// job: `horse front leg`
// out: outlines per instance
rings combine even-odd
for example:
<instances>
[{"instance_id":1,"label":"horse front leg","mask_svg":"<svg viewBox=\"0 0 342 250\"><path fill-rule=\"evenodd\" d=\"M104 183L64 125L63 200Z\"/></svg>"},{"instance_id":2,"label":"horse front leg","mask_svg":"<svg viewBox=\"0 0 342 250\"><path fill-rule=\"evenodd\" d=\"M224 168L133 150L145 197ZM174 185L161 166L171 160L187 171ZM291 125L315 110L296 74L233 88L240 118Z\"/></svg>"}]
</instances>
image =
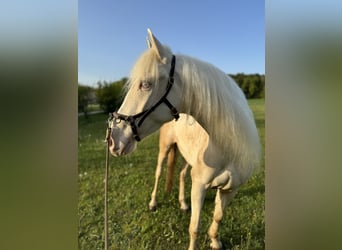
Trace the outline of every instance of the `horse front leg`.
<instances>
[{"instance_id":1,"label":"horse front leg","mask_svg":"<svg viewBox=\"0 0 342 250\"><path fill-rule=\"evenodd\" d=\"M216 250L221 249L222 249L222 244L220 240L218 238L218 231L219 225L222 219L225 207L227 206L234 197L237 191L238 190L231 191L218 189L216 194L215 203L215 208L213 217L213 221L208 231L208 234L211 240L211 245L210 243L211 248Z\"/></svg>"},{"instance_id":2,"label":"horse front leg","mask_svg":"<svg viewBox=\"0 0 342 250\"><path fill-rule=\"evenodd\" d=\"M194 181L194 179L192 184L191 191L191 216L189 228L190 240L189 250L195 250L196 248L196 241L199 230L200 216L201 210L202 208L205 195L205 185L200 182Z\"/></svg>"},{"instance_id":3,"label":"horse front leg","mask_svg":"<svg viewBox=\"0 0 342 250\"><path fill-rule=\"evenodd\" d=\"M162 165L167 153L167 147L160 147L158 156L158 160L156 169L155 174L155 182L153 190L151 196L151 200L149 204L149 208L151 211L155 211L157 203L156 200L157 191L159 179L162 171Z\"/></svg>"}]
</instances>

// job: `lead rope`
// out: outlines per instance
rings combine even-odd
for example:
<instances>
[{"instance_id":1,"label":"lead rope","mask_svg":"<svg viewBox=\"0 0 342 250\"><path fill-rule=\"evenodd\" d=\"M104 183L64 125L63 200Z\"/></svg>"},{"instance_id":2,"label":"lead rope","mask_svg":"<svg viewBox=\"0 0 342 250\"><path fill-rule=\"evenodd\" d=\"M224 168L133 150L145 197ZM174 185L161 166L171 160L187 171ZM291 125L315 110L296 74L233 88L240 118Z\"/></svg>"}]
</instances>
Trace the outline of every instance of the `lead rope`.
<instances>
[{"instance_id":1,"label":"lead rope","mask_svg":"<svg viewBox=\"0 0 342 250\"><path fill-rule=\"evenodd\" d=\"M105 209L104 219L105 241L105 250L108 250L108 184L109 166L109 155L110 137L111 129L109 126L106 131L106 139L105 139L107 143L106 152L106 159L105 178L105 199L104 203Z\"/></svg>"}]
</instances>

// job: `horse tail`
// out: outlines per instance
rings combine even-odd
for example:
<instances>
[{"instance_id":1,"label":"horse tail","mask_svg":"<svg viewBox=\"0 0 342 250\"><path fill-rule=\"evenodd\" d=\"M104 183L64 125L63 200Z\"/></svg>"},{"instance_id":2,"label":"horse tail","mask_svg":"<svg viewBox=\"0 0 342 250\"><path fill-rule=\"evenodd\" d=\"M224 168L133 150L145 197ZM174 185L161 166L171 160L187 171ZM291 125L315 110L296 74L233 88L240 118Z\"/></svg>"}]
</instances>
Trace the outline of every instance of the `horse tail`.
<instances>
[{"instance_id":1,"label":"horse tail","mask_svg":"<svg viewBox=\"0 0 342 250\"><path fill-rule=\"evenodd\" d=\"M175 143L170 146L170 149L168 153L167 164L167 168L166 187L166 192L170 193L172 188L173 182L174 171L174 167L176 162L177 156L177 144Z\"/></svg>"}]
</instances>

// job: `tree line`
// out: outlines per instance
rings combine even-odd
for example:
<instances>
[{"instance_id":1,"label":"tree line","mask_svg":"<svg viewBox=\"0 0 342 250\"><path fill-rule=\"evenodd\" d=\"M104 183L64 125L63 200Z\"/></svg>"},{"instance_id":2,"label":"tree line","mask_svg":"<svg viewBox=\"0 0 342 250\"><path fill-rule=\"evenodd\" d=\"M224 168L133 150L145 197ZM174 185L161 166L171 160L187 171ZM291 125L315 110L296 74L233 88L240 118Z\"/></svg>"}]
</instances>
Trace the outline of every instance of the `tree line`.
<instances>
[{"instance_id":1,"label":"tree line","mask_svg":"<svg viewBox=\"0 0 342 250\"><path fill-rule=\"evenodd\" d=\"M99 104L102 110L107 113L117 110L121 103L123 99L123 89L126 82L128 78L122 78L121 80L113 82L100 81L97 83L97 87L92 87L83 85L79 83L78 86L78 112L83 112L86 116L88 112L88 106L91 104ZM239 73L237 74L229 74L229 76L233 78L245 94L246 98L250 99L257 98L265 98L265 75L255 74L249 74Z\"/></svg>"},{"instance_id":2,"label":"tree line","mask_svg":"<svg viewBox=\"0 0 342 250\"><path fill-rule=\"evenodd\" d=\"M245 94L246 98L250 99L259 98L264 98L265 96L265 75L255 74L249 74L240 73L233 75L234 74L229 74L236 82Z\"/></svg>"}]
</instances>

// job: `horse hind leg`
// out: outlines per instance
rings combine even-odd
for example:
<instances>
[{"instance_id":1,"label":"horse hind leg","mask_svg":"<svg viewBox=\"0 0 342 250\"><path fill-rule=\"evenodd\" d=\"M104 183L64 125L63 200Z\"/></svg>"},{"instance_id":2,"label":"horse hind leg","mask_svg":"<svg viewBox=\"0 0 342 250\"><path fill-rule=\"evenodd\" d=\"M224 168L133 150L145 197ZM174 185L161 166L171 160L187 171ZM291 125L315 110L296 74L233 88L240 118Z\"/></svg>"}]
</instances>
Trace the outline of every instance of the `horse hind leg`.
<instances>
[{"instance_id":1,"label":"horse hind leg","mask_svg":"<svg viewBox=\"0 0 342 250\"><path fill-rule=\"evenodd\" d=\"M167 158L167 172L165 185L165 189L167 193L171 193L172 188L173 184L174 170L177 158L177 154L178 150L177 145L175 142L174 144L170 145Z\"/></svg>"},{"instance_id":2,"label":"horse hind leg","mask_svg":"<svg viewBox=\"0 0 342 250\"><path fill-rule=\"evenodd\" d=\"M211 240L210 248L215 249L223 249L222 243L221 242L218 238L218 233L219 225L222 219L225 207L227 206L234 197L237 191L238 190L224 190L218 189L216 194L215 203L215 208L213 217L213 221L208 231L208 234Z\"/></svg>"},{"instance_id":3,"label":"horse hind leg","mask_svg":"<svg viewBox=\"0 0 342 250\"><path fill-rule=\"evenodd\" d=\"M185 199L185 178L187 170L189 166L189 165L186 161L180 173L179 182L179 198L180 208L183 212L187 212L189 210L189 206L186 204Z\"/></svg>"}]
</instances>

